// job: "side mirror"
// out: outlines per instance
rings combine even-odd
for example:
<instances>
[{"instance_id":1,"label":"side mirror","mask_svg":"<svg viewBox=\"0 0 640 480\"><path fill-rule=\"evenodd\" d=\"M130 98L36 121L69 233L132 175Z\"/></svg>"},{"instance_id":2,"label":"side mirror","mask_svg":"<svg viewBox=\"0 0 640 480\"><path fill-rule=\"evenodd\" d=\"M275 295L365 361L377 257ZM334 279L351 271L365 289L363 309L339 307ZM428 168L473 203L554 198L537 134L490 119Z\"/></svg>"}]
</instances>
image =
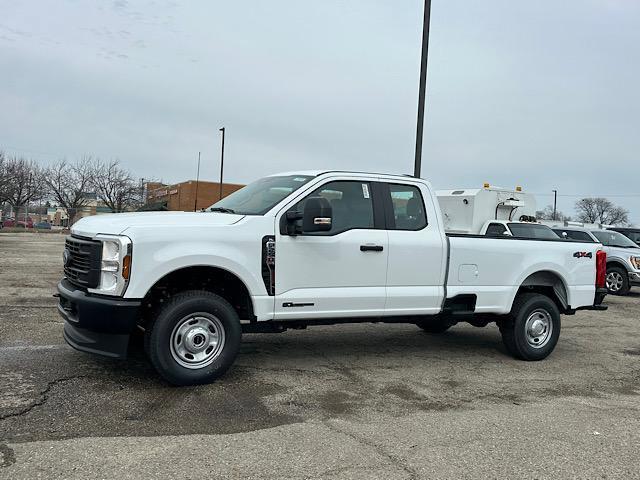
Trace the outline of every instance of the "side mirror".
<instances>
[{"instance_id":1,"label":"side mirror","mask_svg":"<svg viewBox=\"0 0 640 480\"><path fill-rule=\"evenodd\" d=\"M302 222L302 232L312 232L329 231L332 227L332 208L328 200L322 197L311 197L306 200L304 207Z\"/></svg>"}]
</instances>

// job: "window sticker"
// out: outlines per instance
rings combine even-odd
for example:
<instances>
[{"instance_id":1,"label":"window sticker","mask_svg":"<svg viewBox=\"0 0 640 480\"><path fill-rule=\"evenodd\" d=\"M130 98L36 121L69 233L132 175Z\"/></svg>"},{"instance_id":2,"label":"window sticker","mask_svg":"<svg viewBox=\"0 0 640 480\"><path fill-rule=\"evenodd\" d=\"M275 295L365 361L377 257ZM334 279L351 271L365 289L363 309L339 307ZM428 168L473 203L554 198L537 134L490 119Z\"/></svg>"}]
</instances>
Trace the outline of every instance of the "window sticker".
<instances>
[{"instance_id":1,"label":"window sticker","mask_svg":"<svg viewBox=\"0 0 640 480\"><path fill-rule=\"evenodd\" d=\"M368 186L368 184L363 183L362 186L363 195L365 199L369 199L370 197Z\"/></svg>"}]
</instances>

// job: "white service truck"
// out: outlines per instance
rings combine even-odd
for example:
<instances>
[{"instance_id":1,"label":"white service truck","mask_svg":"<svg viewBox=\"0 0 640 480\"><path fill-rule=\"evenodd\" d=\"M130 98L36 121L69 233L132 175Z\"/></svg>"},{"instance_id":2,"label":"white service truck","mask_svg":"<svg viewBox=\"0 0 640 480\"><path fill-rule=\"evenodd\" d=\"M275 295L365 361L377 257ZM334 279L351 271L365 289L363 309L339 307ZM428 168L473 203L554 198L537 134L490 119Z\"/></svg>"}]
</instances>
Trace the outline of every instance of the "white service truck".
<instances>
[{"instance_id":1,"label":"white service truck","mask_svg":"<svg viewBox=\"0 0 640 480\"><path fill-rule=\"evenodd\" d=\"M437 198L428 182L413 177L333 171L280 173L256 181L213 205L206 213L160 212L105 215L84 218L73 225L64 253L64 277L58 285L60 314L65 318L64 337L77 350L121 358L126 356L131 335L143 331L146 352L159 374L171 383L183 385L210 382L224 373L236 359L243 332L281 332L291 328L354 322L411 322L429 333L439 333L464 320L478 327L497 322L508 353L523 360L542 360L553 351L560 333L560 315L583 309L607 309L601 305L605 294L606 256L598 244L552 240L524 240L506 236L498 238L464 234L446 234Z\"/></svg>"},{"instance_id":2,"label":"white service truck","mask_svg":"<svg viewBox=\"0 0 640 480\"><path fill-rule=\"evenodd\" d=\"M485 182L483 189L470 189L438 190L436 194L442 213L446 233L453 233L476 234L490 236L508 236L529 239L556 239L559 237L547 226L541 225L536 218L536 201L534 195L523 192L521 187L517 187L513 190L492 186Z\"/></svg>"}]
</instances>

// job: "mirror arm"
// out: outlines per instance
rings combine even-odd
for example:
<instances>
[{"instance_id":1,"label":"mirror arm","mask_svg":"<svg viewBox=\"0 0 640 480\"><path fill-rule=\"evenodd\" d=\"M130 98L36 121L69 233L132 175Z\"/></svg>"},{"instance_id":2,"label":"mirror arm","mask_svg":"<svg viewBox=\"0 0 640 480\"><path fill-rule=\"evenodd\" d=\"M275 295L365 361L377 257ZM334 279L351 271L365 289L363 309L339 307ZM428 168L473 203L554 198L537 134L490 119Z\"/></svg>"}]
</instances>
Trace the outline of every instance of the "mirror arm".
<instances>
[{"instance_id":1,"label":"mirror arm","mask_svg":"<svg viewBox=\"0 0 640 480\"><path fill-rule=\"evenodd\" d=\"M286 234L290 236L295 236L302 232L297 227L295 222L303 218L303 213L298 211L289 211L284 214ZM281 227L281 233L285 234Z\"/></svg>"}]
</instances>

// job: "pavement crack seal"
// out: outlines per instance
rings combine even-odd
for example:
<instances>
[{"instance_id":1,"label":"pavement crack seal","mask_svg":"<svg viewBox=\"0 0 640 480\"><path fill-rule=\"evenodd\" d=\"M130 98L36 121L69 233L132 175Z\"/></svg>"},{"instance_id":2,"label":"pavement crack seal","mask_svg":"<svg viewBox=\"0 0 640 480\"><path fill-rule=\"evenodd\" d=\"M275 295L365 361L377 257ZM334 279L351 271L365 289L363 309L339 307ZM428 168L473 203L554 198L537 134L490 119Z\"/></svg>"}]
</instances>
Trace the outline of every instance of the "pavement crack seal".
<instances>
[{"instance_id":1,"label":"pavement crack seal","mask_svg":"<svg viewBox=\"0 0 640 480\"><path fill-rule=\"evenodd\" d=\"M38 394L39 398L27 406L17 411L2 415L0 415L0 422L10 418L22 416L27 414L32 411L36 407L41 406L47 402L51 390L56 385L80 378L86 378L86 375L76 375L74 376L64 377L53 380L47 383L47 387Z\"/></svg>"},{"instance_id":2,"label":"pavement crack seal","mask_svg":"<svg viewBox=\"0 0 640 480\"><path fill-rule=\"evenodd\" d=\"M361 445L371 448L378 454L388 460L393 465L401 469L406 472L411 480L416 480L421 478L418 472L417 472L406 464L403 460L388 452L381 446L370 440L359 436L346 430L344 430L329 422L328 420L322 423L333 432L347 436Z\"/></svg>"}]
</instances>

